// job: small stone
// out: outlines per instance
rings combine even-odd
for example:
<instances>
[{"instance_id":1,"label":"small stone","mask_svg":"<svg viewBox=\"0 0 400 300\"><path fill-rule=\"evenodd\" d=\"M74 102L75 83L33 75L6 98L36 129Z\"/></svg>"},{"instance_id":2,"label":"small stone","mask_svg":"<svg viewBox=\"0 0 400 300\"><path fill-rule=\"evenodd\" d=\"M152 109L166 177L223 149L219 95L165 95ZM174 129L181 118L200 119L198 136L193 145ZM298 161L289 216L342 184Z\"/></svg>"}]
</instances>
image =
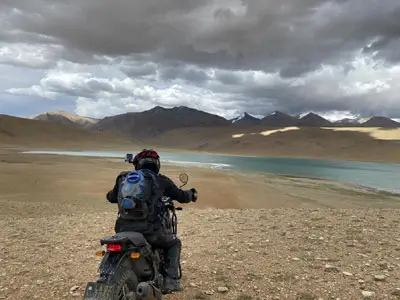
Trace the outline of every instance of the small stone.
<instances>
[{"instance_id":1,"label":"small stone","mask_svg":"<svg viewBox=\"0 0 400 300\"><path fill-rule=\"evenodd\" d=\"M360 279L358 281L359 284L364 284L366 282L364 280Z\"/></svg>"},{"instance_id":2,"label":"small stone","mask_svg":"<svg viewBox=\"0 0 400 300\"><path fill-rule=\"evenodd\" d=\"M38 285L40 285L44 283L44 281L42 280L37 280L36 283Z\"/></svg>"},{"instance_id":3,"label":"small stone","mask_svg":"<svg viewBox=\"0 0 400 300\"><path fill-rule=\"evenodd\" d=\"M389 265L386 261L382 261L378 263L378 266L383 270L389 269Z\"/></svg>"},{"instance_id":4,"label":"small stone","mask_svg":"<svg viewBox=\"0 0 400 300\"><path fill-rule=\"evenodd\" d=\"M79 288L79 286L74 286L70 288L70 293L72 293L78 290Z\"/></svg>"},{"instance_id":5,"label":"small stone","mask_svg":"<svg viewBox=\"0 0 400 300\"><path fill-rule=\"evenodd\" d=\"M342 272L344 276L353 276L353 274L349 272Z\"/></svg>"},{"instance_id":6,"label":"small stone","mask_svg":"<svg viewBox=\"0 0 400 300\"><path fill-rule=\"evenodd\" d=\"M300 261L300 258L295 257L291 259L294 261Z\"/></svg>"},{"instance_id":7,"label":"small stone","mask_svg":"<svg viewBox=\"0 0 400 300\"><path fill-rule=\"evenodd\" d=\"M204 292L206 295L213 295L214 293L214 291L210 290L208 290Z\"/></svg>"},{"instance_id":8,"label":"small stone","mask_svg":"<svg viewBox=\"0 0 400 300\"><path fill-rule=\"evenodd\" d=\"M396 288L391 294L395 296L396 296L400 297L400 288Z\"/></svg>"},{"instance_id":9,"label":"small stone","mask_svg":"<svg viewBox=\"0 0 400 300\"><path fill-rule=\"evenodd\" d=\"M374 278L374 280L379 281L383 281L387 278L386 277L385 275L375 275Z\"/></svg>"},{"instance_id":10,"label":"small stone","mask_svg":"<svg viewBox=\"0 0 400 300\"><path fill-rule=\"evenodd\" d=\"M375 292L369 291L362 291L363 300L364 299L370 299L375 296Z\"/></svg>"},{"instance_id":11,"label":"small stone","mask_svg":"<svg viewBox=\"0 0 400 300\"><path fill-rule=\"evenodd\" d=\"M218 287L217 290L219 293L224 293L228 292L229 289L226 287Z\"/></svg>"},{"instance_id":12,"label":"small stone","mask_svg":"<svg viewBox=\"0 0 400 300\"><path fill-rule=\"evenodd\" d=\"M190 284L189 282L189 286L192 287L197 287L197 284L191 282Z\"/></svg>"},{"instance_id":13,"label":"small stone","mask_svg":"<svg viewBox=\"0 0 400 300\"><path fill-rule=\"evenodd\" d=\"M337 272L339 271L338 268L332 265L328 264L326 264L325 267L325 271L328 272Z\"/></svg>"}]
</instances>

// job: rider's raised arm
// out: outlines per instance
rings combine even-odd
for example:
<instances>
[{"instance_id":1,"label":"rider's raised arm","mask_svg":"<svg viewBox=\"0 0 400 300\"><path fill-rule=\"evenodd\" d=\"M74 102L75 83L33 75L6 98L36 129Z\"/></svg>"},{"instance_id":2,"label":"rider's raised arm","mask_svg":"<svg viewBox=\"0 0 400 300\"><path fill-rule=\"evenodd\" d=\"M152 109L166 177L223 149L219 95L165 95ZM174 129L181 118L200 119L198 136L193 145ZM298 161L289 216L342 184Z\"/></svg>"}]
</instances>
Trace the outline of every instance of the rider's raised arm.
<instances>
[{"instance_id":1,"label":"rider's raised arm","mask_svg":"<svg viewBox=\"0 0 400 300\"><path fill-rule=\"evenodd\" d=\"M115 183L113 189L108 192L106 196L107 200L111 203L118 203L118 198L119 186L121 177L127 174L129 172L121 172L117 177L115 181Z\"/></svg>"},{"instance_id":2,"label":"rider's raised arm","mask_svg":"<svg viewBox=\"0 0 400 300\"><path fill-rule=\"evenodd\" d=\"M115 187L106 194L106 199L111 203L115 203L119 202L117 200L118 191L117 188L119 187L115 186L113 186Z\"/></svg>"},{"instance_id":3,"label":"rider's raised arm","mask_svg":"<svg viewBox=\"0 0 400 300\"><path fill-rule=\"evenodd\" d=\"M163 175L159 175L160 178L164 186L164 196L170 197L175 200L181 203L188 203L192 201L193 196L191 191L190 190L186 191L181 189L177 187L171 179Z\"/></svg>"}]
</instances>

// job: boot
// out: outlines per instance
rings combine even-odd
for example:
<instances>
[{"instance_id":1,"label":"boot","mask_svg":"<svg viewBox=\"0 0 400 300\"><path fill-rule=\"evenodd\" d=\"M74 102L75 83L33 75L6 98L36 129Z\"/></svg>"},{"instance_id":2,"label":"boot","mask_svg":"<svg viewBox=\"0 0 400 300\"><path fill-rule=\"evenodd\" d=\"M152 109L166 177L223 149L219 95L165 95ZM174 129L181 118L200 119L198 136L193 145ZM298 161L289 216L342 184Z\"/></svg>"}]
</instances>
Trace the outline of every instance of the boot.
<instances>
[{"instance_id":1,"label":"boot","mask_svg":"<svg viewBox=\"0 0 400 300\"><path fill-rule=\"evenodd\" d=\"M180 283L180 280L176 279L173 278L167 275L166 276L163 282L163 286L162 290L167 293L170 292L180 292L184 290Z\"/></svg>"},{"instance_id":2,"label":"boot","mask_svg":"<svg viewBox=\"0 0 400 300\"><path fill-rule=\"evenodd\" d=\"M166 275L164 279L163 286L163 291L168 292L176 292L183 291L183 288L180 283L179 279L179 262L180 258L181 244L179 243L166 251L167 252L165 257L166 259L165 269Z\"/></svg>"}]
</instances>

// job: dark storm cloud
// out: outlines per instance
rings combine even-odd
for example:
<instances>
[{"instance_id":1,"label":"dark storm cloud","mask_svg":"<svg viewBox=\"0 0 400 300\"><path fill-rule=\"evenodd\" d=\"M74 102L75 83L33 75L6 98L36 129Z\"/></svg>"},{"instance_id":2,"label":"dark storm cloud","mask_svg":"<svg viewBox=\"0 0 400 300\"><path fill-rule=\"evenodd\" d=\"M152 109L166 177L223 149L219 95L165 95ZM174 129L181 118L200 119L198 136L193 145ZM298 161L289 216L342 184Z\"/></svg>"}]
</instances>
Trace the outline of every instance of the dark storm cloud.
<instances>
[{"instance_id":1,"label":"dark storm cloud","mask_svg":"<svg viewBox=\"0 0 400 300\"><path fill-rule=\"evenodd\" d=\"M180 62L176 62L174 63L169 63L160 67L157 71L158 75L161 80L169 81L171 80L182 79L195 85L203 83L211 78L207 73L207 71L192 65L187 65Z\"/></svg>"},{"instance_id":2,"label":"dark storm cloud","mask_svg":"<svg viewBox=\"0 0 400 300\"><path fill-rule=\"evenodd\" d=\"M226 104L237 106L239 110L268 113L273 108L293 113L306 111L351 110L364 114L383 113L400 115L400 101L394 101L394 94L399 92L394 82L391 90L370 89L367 93L343 92L338 82L354 70L353 59L360 54L370 55L382 61L380 67L387 67L400 62L400 0L238 0L163 0L122 0L118 1L100 0L71 0L67 2L60 0L0 0L0 16L1 20L0 41L6 45L25 43L45 47L42 60L36 61L0 57L0 62L34 68L52 67L60 58L80 64L118 64L121 71L131 78L146 78L153 81L183 82L188 85L202 86L206 90L221 94ZM43 85L47 90L70 95L92 98L101 93L119 93L123 96L131 95L132 91L124 87L112 85L110 81L95 79L69 85L50 78ZM342 66L342 71L296 85L292 81L309 75L327 65ZM245 74L245 70L259 70L279 75L281 80L273 82L257 82L253 75ZM357 78L348 80L361 81L360 73ZM392 76L386 72L381 76ZM371 81L380 79L374 76Z\"/></svg>"},{"instance_id":3,"label":"dark storm cloud","mask_svg":"<svg viewBox=\"0 0 400 300\"><path fill-rule=\"evenodd\" d=\"M137 77L141 77L145 76L154 75L156 74L157 66L157 65L151 62L141 62L140 64L136 64L124 65L121 67L121 71L125 73L128 77L133 77L133 78Z\"/></svg>"},{"instance_id":4,"label":"dark storm cloud","mask_svg":"<svg viewBox=\"0 0 400 300\"><path fill-rule=\"evenodd\" d=\"M232 4L232 9L220 8L217 1L195 0L185 1L175 0L163 1L151 0L145 1L71 0L66 4L60 0L52 1L40 0L24 1L20 0L6 1L1 2L10 10L13 6L19 10L9 15L7 23L23 31L25 35L35 33L51 37L68 47L99 54L114 55L128 55L134 53L156 52L158 56L167 59L181 59L190 62L214 67L273 70L282 70L283 76L297 76L314 69L324 62L336 63L349 58L358 50L365 48L375 38L386 41L375 50L382 51L394 40L399 37L400 24L399 20L400 2L396 0L379 1L375 0L358 0L346 1L312 0L270 1L252 0L239 2L227 1Z\"/></svg>"}]
</instances>

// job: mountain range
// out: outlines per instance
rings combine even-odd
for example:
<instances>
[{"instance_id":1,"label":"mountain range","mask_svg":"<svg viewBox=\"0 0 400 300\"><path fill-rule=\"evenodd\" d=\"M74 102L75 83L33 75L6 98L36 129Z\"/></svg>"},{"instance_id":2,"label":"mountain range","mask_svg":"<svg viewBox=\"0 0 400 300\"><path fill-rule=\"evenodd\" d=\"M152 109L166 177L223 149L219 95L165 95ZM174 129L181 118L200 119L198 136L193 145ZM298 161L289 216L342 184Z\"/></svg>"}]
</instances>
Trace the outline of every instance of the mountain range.
<instances>
[{"instance_id":1,"label":"mountain range","mask_svg":"<svg viewBox=\"0 0 400 300\"><path fill-rule=\"evenodd\" d=\"M159 105L149 110L141 112L131 112L107 117L99 119L84 117L60 111L56 112L47 112L30 118L40 120L56 123L74 125L83 128L103 132L113 132L130 136L136 139L143 140L177 129L198 127L203 128L230 127L247 127L260 126L270 128L295 127L371 127L394 128L400 128L400 123L388 118L379 116L375 116L367 120L347 119L332 122L312 112L300 117L291 115L278 111L276 111L260 119L245 112L236 118L229 120L222 117L199 110L183 106L171 108L164 108Z\"/></svg>"},{"instance_id":2,"label":"mountain range","mask_svg":"<svg viewBox=\"0 0 400 300\"><path fill-rule=\"evenodd\" d=\"M163 108L158 106L144 112L128 113L97 119L79 116L64 112L49 112L30 118L19 118L0 114L0 146L13 147L21 147L28 149L104 149L140 149L144 147L153 147L166 150L181 149L183 150L240 155L252 155L290 157L305 157L312 158L396 162L400 162L400 124L390 119L378 116L365 120L344 119L339 122L331 122L314 113L310 113L298 117L279 112L274 112L262 118L257 118L247 113L231 120L188 107ZM277 130L286 126L286 130Z\"/></svg>"},{"instance_id":3,"label":"mountain range","mask_svg":"<svg viewBox=\"0 0 400 300\"><path fill-rule=\"evenodd\" d=\"M229 121L234 125L263 125L269 127L288 127L292 126L305 127L371 127L392 128L396 128L400 127L400 123L389 118L378 116L374 116L369 119L357 118L346 118L332 122L316 114L311 112L303 116L294 116L278 111L276 111L262 118L258 118L249 114L246 112L235 118Z\"/></svg>"}]
</instances>

